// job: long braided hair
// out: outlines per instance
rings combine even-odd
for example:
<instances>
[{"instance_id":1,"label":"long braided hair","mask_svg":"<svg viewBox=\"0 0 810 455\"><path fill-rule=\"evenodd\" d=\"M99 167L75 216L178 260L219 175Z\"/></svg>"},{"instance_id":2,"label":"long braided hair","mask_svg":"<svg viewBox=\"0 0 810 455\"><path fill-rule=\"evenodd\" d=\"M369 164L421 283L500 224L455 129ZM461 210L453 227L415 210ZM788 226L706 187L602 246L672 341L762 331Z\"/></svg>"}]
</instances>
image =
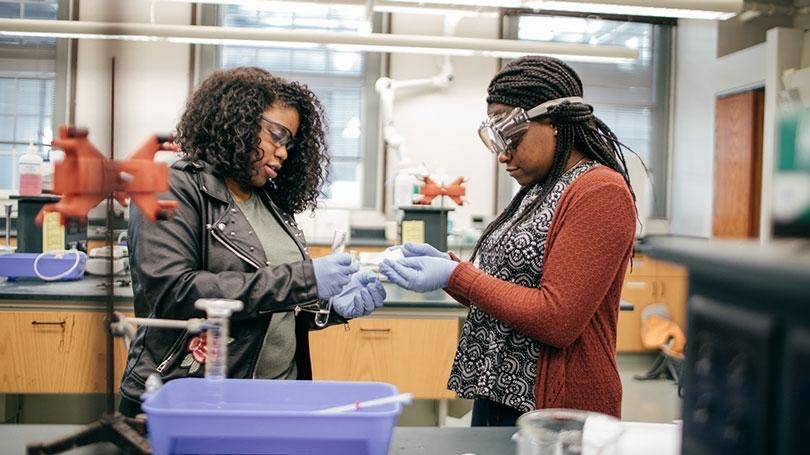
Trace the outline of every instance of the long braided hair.
<instances>
[{"instance_id":1,"label":"long braided hair","mask_svg":"<svg viewBox=\"0 0 810 455\"><path fill-rule=\"evenodd\" d=\"M626 148L606 124L593 115L593 107L587 104L566 102L550 109L548 113L537 119L549 118L557 130L555 150L551 168L543 180L541 193L510 227L517 226L539 208L564 172L573 147L582 152L585 156L620 173L626 182L634 201L635 197L630 181L622 147ZM556 99L583 95L582 82L573 69L560 60L551 57L527 56L510 62L493 78L488 87L487 104L496 103L528 110L544 102ZM514 215L523 199L534 185L527 185L518 192L504 211L499 214L483 231L474 249L470 260L474 261L485 239Z\"/></svg>"}]
</instances>

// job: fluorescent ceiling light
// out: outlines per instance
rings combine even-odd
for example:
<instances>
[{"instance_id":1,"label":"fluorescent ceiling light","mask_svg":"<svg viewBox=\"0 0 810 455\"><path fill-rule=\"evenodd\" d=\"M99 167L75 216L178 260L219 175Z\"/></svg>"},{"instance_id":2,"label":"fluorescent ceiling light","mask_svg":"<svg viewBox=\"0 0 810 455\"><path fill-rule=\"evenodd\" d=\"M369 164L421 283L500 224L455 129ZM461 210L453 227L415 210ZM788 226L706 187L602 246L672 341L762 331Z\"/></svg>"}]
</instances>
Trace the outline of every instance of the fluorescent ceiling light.
<instances>
[{"instance_id":1,"label":"fluorescent ceiling light","mask_svg":"<svg viewBox=\"0 0 810 455\"><path fill-rule=\"evenodd\" d=\"M0 19L0 36L43 36L63 38L128 40L133 41L254 46L258 47L301 46L323 46L335 49L361 51L474 56L512 57L522 55L547 55L570 60L629 62L638 58L638 51L621 46L594 46L583 44L545 43L531 41L415 35L404 35L373 33L369 34L299 30L278 30L251 28L133 23L117 23L47 20Z\"/></svg>"},{"instance_id":2,"label":"fluorescent ceiling light","mask_svg":"<svg viewBox=\"0 0 810 455\"><path fill-rule=\"evenodd\" d=\"M406 0L375 0L370 2L366 0L307 0L303 1L291 0L158 0L164 2L213 4L224 5L230 4L275 11L301 12L301 8L349 8L361 11L365 11L368 6L372 7L374 12L389 13L472 16L496 18L499 14L498 7L485 2L477 2L470 0L471 4L457 4L440 0L430 0L417 3ZM520 5L520 0L513 1L514 6Z\"/></svg>"},{"instance_id":3,"label":"fluorescent ceiling light","mask_svg":"<svg viewBox=\"0 0 810 455\"><path fill-rule=\"evenodd\" d=\"M488 15L498 8L525 9L642 16L724 20L742 12L745 0L374 0L306 0L301 2L288 0L277 1L265 0L159 0L170 2L229 4L274 8L278 5L289 4L315 4L335 6L343 5L362 6L371 5L375 11L386 12L401 12L431 14L451 14L456 11L466 10L468 14Z\"/></svg>"},{"instance_id":4,"label":"fluorescent ceiling light","mask_svg":"<svg viewBox=\"0 0 810 455\"><path fill-rule=\"evenodd\" d=\"M403 4L396 4L389 2L374 5L373 10L377 12L386 13L419 14L429 15L466 16L487 17L494 18L498 17L498 13L497 8L488 8L484 7L472 9L456 8L436 6L422 6Z\"/></svg>"},{"instance_id":5,"label":"fluorescent ceiling light","mask_svg":"<svg viewBox=\"0 0 810 455\"><path fill-rule=\"evenodd\" d=\"M585 1L569 0L534 0L526 2L525 6L539 10L562 11L605 14L683 18L715 20L723 20L733 17L743 9L743 0L589 0Z\"/></svg>"}]
</instances>

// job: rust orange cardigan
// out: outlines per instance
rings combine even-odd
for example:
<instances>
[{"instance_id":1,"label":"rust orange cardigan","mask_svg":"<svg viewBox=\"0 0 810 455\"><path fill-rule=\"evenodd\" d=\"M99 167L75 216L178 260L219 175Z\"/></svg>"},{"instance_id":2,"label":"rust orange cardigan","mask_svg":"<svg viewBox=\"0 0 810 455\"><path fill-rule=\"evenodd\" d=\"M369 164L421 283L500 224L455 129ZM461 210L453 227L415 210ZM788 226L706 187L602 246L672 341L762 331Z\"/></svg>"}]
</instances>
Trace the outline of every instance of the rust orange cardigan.
<instances>
[{"instance_id":1,"label":"rust orange cardigan","mask_svg":"<svg viewBox=\"0 0 810 455\"><path fill-rule=\"evenodd\" d=\"M623 278L631 255L635 235L636 217L632 198L621 175L605 166L597 166L581 176L568 187L557 206L547 238L543 274L538 288L527 288L490 276L467 262L461 262L450 278L446 291L463 305L473 304L518 331L543 343L537 362L537 376L535 385L536 409L558 407L596 411L620 417L622 389L615 358L617 324Z\"/></svg>"}]
</instances>

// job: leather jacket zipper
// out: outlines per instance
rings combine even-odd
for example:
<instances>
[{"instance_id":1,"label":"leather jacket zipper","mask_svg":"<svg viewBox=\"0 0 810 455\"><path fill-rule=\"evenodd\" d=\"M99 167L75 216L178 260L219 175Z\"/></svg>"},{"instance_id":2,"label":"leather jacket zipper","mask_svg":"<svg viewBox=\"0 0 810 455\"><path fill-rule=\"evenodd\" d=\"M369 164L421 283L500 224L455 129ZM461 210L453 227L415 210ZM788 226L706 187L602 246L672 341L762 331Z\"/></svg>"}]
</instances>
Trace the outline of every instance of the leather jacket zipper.
<instances>
[{"instance_id":1,"label":"leather jacket zipper","mask_svg":"<svg viewBox=\"0 0 810 455\"><path fill-rule=\"evenodd\" d=\"M226 248L239 258L256 268L258 270L263 266L251 258L247 255L239 251L236 247L232 245L223 237L210 225L207 225L210 231L213 238L214 238Z\"/></svg>"},{"instance_id":2,"label":"leather jacket zipper","mask_svg":"<svg viewBox=\"0 0 810 455\"><path fill-rule=\"evenodd\" d=\"M156 372L162 375L175 355L179 352L183 344L184 339L187 337L185 332L179 336L170 349L159 365L155 369Z\"/></svg>"},{"instance_id":3,"label":"leather jacket zipper","mask_svg":"<svg viewBox=\"0 0 810 455\"><path fill-rule=\"evenodd\" d=\"M245 254L241 252L234 246L230 244L227 239L219 234L219 232L210 225L206 226L210 231L213 238L214 238L227 249L244 261L253 266L258 270L263 266ZM296 315L301 311L317 312L320 307L316 299L312 302L304 304L297 304L295 307L285 311L294 311ZM282 311L273 311L277 313Z\"/></svg>"}]
</instances>

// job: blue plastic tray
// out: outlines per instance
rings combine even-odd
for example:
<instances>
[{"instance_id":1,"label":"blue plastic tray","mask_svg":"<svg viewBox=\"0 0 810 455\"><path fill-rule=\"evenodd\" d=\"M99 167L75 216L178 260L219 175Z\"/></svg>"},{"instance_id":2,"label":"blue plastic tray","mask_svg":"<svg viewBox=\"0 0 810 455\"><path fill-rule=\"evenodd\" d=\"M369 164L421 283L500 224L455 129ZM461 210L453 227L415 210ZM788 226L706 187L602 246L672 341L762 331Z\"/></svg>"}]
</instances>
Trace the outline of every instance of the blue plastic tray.
<instances>
[{"instance_id":1,"label":"blue plastic tray","mask_svg":"<svg viewBox=\"0 0 810 455\"><path fill-rule=\"evenodd\" d=\"M58 276L76 266L71 273L59 280L64 281L77 280L83 278L86 262L86 255L72 251L64 253L47 253L43 255L38 264L38 269L41 274L47 277ZM34 263L40 253L9 253L0 255L0 276L4 276L13 281L19 278L27 279L38 278L34 271ZM78 266L76 264L76 254L80 254Z\"/></svg>"},{"instance_id":2,"label":"blue plastic tray","mask_svg":"<svg viewBox=\"0 0 810 455\"><path fill-rule=\"evenodd\" d=\"M331 415L316 415L314 411L333 406L396 395L398 390L391 384L374 382L302 381L227 379L218 383L198 378L183 378L169 382L146 400L142 406L146 413L150 439L154 454L326 454L383 455L388 453L393 428L402 409L398 402L363 410Z\"/></svg>"}]
</instances>

